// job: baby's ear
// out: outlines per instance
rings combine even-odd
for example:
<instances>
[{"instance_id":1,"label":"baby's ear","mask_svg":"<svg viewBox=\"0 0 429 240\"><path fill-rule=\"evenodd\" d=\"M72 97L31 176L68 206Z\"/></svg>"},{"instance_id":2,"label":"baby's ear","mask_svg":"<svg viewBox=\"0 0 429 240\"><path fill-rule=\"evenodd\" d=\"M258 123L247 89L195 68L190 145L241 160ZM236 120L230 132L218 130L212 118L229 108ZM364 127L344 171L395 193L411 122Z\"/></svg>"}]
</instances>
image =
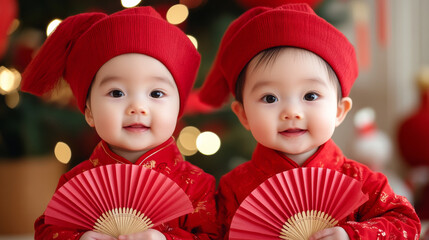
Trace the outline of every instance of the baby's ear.
<instances>
[{"instance_id":1,"label":"baby's ear","mask_svg":"<svg viewBox=\"0 0 429 240\"><path fill-rule=\"evenodd\" d=\"M346 116L349 111L351 110L352 106L352 99L348 97L343 97L338 104L337 108L336 123L336 127L337 127L342 123Z\"/></svg>"},{"instance_id":2,"label":"baby's ear","mask_svg":"<svg viewBox=\"0 0 429 240\"><path fill-rule=\"evenodd\" d=\"M94 127L95 126L94 121L92 114L92 112L90 108L90 103L89 105L87 101L85 109L85 119L88 124L90 127Z\"/></svg>"},{"instance_id":3,"label":"baby's ear","mask_svg":"<svg viewBox=\"0 0 429 240\"><path fill-rule=\"evenodd\" d=\"M237 101L235 101L231 104L231 108L232 110L238 118L242 125L248 130L250 130L249 124L247 118L243 105L243 104Z\"/></svg>"}]
</instances>

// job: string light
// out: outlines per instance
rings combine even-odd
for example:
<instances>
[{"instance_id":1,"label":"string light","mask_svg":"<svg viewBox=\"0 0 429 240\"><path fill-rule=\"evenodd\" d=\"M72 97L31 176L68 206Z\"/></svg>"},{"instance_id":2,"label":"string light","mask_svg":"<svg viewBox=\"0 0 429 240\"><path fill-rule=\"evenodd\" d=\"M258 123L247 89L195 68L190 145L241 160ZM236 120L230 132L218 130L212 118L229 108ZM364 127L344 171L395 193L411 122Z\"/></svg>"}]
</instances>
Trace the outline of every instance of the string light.
<instances>
[{"instance_id":1,"label":"string light","mask_svg":"<svg viewBox=\"0 0 429 240\"><path fill-rule=\"evenodd\" d=\"M196 143L198 151L205 155L212 155L216 153L219 149L221 144L220 139L216 134L212 132L207 131L202 133L197 137L197 139Z\"/></svg>"},{"instance_id":2,"label":"string light","mask_svg":"<svg viewBox=\"0 0 429 240\"><path fill-rule=\"evenodd\" d=\"M69 146L66 143L62 142L58 142L55 147L54 152L55 155L58 161L64 164L66 164L70 161L71 157L71 150Z\"/></svg>"},{"instance_id":3,"label":"string light","mask_svg":"<svg viewBox=\"0 0 429 240\"><path fill-rule=\"evenodd\" d=\"M121 0L121 3L124 8L131 8L136 6L142 1L140 0Z\"/></svg>"},{"instance_id":4,"label":"string light","mask_svg":"<svg viewBox=\"0 0 429 240\"><path fill-rule=\"evenodd\" d=\"M49 36L56 28L62 21L61 19L55 19L51 21L48 25L46 31L46 35Z\"/></svg>"},{"instance_id":5,"label":"string light","mask_svg":"<svg viewBox=\"0 0 429 240\"><path fill-rule=\"evenodd\" d=\"M198 48L198 43L197 39L193 36L191 35L187 35L188 37L191 41L195 47L197 50Z\"/></svg>"},{"instance_id":6,"label":"string light","mask_svg":"<svg viewBox=\"0 0 429 240\"><path fill-rule=\"evenodd\" d=\"M189 14L189 10L188 9L185 5L181 4L176 4L169 8L168 12L167 10L166 18L168 22L175 25L179 24L185 21L187 18Z\"/></svg>"}]
</instances>

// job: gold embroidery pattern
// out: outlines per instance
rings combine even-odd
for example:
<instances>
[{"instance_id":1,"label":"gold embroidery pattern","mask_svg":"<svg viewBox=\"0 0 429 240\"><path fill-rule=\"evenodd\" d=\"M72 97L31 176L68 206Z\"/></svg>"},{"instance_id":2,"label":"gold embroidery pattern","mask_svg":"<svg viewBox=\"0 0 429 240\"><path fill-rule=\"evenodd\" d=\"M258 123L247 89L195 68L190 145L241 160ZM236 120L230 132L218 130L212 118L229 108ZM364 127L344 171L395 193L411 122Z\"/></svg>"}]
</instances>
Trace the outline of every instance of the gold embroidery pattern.
<instances>
[{"instance_id":1,"label":"gold embroidery pattern","mask_svg":"<svg viewBox=\"0 0 429 240\"><path fill-rule=\"evenodd\" d=\"M194 184L194 180L190 178L186 178L185 181L186 184Z\"/></svg>"},{"instance_id":2,"label":"gold embroidery pattern","mask_svg":"<svg viewBox=\"0 0 429 240\"><path fill-rule=\"evenodd\" d=\"M90 162L94 165L92 166L97 167L99 164L99 159L97 158L95 159L90 159Z\"/></svg>"},{"instance_id":3,"label":"gold embroidery pattern","mask_svg":"<svg viewBox=\"0 0 429 240\"><path fill-rule=\"evenodd\" d=\"M152 169L156 167L156 162L153 160L149 160L151 161L148 161L142 164L143 167L150 169Z\"/></svg>"},{"instance_id":4,"label":"gold embroidery pattern","mask_svg":"<svg viewBox=\"0 0 429 240\"><path fill-rule=\"evenodd\" d=\"M59 233L57 232L53 234L53 239L56 239L59 235Z\"/></svg>"},{"instance_id":5,"label":"gold embroidery pattern","mask_svg":"<svg viewBox=\"0 0 429 240\"><path fill-rule=\"evenodd\" d=\"M200 176L202 173L202 171L197 169L193 169L189 171L189 174L194 175Z\"/></svg>"},{"instance_id":6,"label":"gold embroidery pattern","mask_svg":"<svg viewBox=\"0 0 429 240\"><path fill-rule=\"evenodd\" d=\"M207 201L199 201L201 202L197 202L197 204L195 208L194 207L194 212L192 213L197 213L201 211L201 210L206 211L206 205Z\"/></svg>"},{"instance_id":7,"label":"gold embroidery pattern","mask_svg":"<svg viewBox=\"0 0 429 240\"><path fill-rule=\"evenodd\" d=\"M386 203L386 201L388 197L388 195L384 192L382 192L380 197L380 201L384 203Z\"/></svg>"}]
</instances>

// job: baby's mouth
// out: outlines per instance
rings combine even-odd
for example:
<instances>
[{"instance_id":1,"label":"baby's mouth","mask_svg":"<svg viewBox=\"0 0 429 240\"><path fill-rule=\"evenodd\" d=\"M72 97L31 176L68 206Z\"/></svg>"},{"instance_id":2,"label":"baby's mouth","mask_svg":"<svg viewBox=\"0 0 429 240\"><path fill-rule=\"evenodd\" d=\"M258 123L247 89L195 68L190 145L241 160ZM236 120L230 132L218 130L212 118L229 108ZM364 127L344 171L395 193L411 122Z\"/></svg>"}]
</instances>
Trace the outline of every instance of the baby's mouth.
<instances>
[{"instance_id":1,"label":"baby's mouth","mask_svg":"<svg viewBox=\"0 0 429 240\"><path fill-rule=\"evenodd\" d=\"M136 123L135 124L131 124L123 127L125 129L129 131L136 132L140 132L145 131L149 129L150 128L144 125L145 124Z\"/></svg>"},{"instance_id":2,"label":"baby's mouth","mask_svg":"<svg viewBox=\"0 0 429 240\"><path fill-rule=\"evenodd\" d=\"M290 137L294 136L298 136L303 134L307 132L308 131L304 129L295 128L291 129L288 129L284 131L283 131L279 133L285 136L290 136Z\"/></svg>"}]
</instances>

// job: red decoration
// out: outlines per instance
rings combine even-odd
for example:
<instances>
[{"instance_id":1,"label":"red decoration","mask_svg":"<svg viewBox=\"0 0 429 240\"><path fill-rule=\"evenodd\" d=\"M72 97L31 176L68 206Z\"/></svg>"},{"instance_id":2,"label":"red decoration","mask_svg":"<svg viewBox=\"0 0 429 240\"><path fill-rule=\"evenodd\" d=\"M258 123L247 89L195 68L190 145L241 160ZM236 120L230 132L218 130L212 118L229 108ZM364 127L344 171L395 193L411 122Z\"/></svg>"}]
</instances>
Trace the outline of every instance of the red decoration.
<instances>
[{"instance_id":1,"label":"red decoration","mask_svg":"<svg viewBox=\"0 0 429 240\"><path fill-rule=\"evenodd\" d=\"M344 174L330 169L311 167L307 168L297 168L277 174L264 182L245 199L237 210L232 221L229 235L230 239L262 239L266 240L283 239L307 239L316 232L335 225L361 205L368 200L368 196L361 191L362 183Z\"/></svg>"},{"instance_id":2,"label":"red decoration","mask_svg":"<svg viewBox=\"0 0 429 240\"><path fill-rule=\"evenodd\" d=\"M13 21L16 17L18 8L17 3L15 0L0 0L0 7L1 11L0 18L0 59L2 58L6 50L8 43L8 33L10 29L11 25Z\"/></svg>"},{"instance_id":3,"label":"red decoration","mask_svg":"<svg viewBox=\"0 0 429 240\"><path fill-rule=\"evenodd\" d=\"M399 148L402 155L405 161L411 166L416 167L424 165L425 166L429 166L429 149L428 145L429 133L429 90L425 91L427 92L422 93L421 99L420 106L413 114L403 121L400 125L398 134Z\"/></svg>"},{"instance_id":4,"label":"red decoration","mask_svg":"<svg viewBox=\"0 0 429 240\"><path fill-rule=\"evenodd\" d=\"M389 4L389 0L377 0L377 18L378 18L377 22L378 32L377 30L378 35L378 39L380 46L385 47L389 44L390 32L390 25Z\"/></svg>"},{"instance_id":5,"label":"red decoration","mask_svg":"<svg viewBox=\"0 0 429 240\"><path fill-rule=\"evenodd\" d=\"M273 7L277 7L284 4L295 3L305 3L309 4L314 10L322 1L323 0L264 0L236 0L239 5L246 9L247 9L259 6Z\"/></svg>"},{"instance_id":6,"label":"red decoration","mask_svg":"<svg viewBox=\"0 0 429 240\"><path fill-rule=\"evenodd\" d=\"M369 70L371 63L371 51L370 36L369 11L369 7L367 3L357 1L353 3L353 13L355 25L356 43L357 59L358 57L359 68L363 70Z\"/></svg>"},{"instance_id":7,"label":"red decoration","mask_svg":"<svg viewBox=\"0 0 429 240\"><path fill-rule=\"evenodd\" d=\"M94 230L116 237L120 235L143 231L149 228L190 213L194 210L191 202L186 193L175 182L159 172L138 165L126 164L112 164L91 169L76 176L59 188L49 203L45 212L47 224L55 225L84 230Z\"/></svg>"}]
</instances>

